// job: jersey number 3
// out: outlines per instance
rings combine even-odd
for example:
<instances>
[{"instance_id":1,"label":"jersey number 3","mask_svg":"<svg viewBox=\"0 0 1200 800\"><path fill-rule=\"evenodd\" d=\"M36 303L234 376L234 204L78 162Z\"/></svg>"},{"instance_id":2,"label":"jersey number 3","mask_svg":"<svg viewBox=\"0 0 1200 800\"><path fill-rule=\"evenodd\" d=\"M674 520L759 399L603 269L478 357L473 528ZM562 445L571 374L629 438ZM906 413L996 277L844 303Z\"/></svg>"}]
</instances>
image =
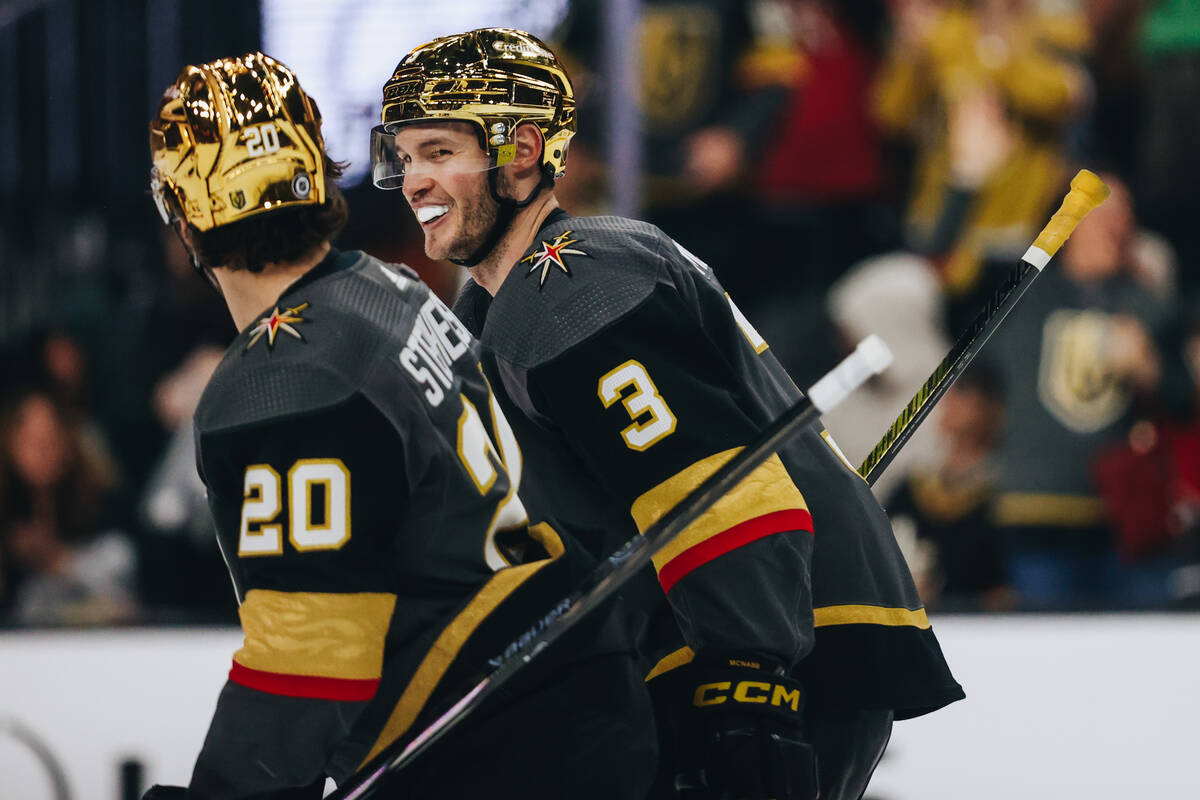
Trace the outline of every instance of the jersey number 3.
<instances>
[{"instance_id":1,"label":"jersey number 3","mask_svg":"<svg viewBox=\"0 0 1200 800\"><path fill-rule=\"evenodd\" d=\"M296 550L302 552L340 549L350 537L350 473L340 459L299 459L287 473L288 539ZM283 525L275 521L282 510L284 485L278 472L269 465L260 464L247 467L244 477L244 500L241 511L238 557L283 554Z\"/></svg>"},{"instance_id":2,"label":"jersey number 3","mask_svg":"<svg viewBox=\"0 0 1200 800\"><path fill-rule=\"evenodd\" d=\"M627 446L636 451L644 451L676 430L677 420L651 379L645 367L638 361L631 359L602 376L598 384L598 396L606 409L621 400L633 424L621 430L621 435ZM633 391L625 391L632 386Z\"/></svg>"}]
</instances>

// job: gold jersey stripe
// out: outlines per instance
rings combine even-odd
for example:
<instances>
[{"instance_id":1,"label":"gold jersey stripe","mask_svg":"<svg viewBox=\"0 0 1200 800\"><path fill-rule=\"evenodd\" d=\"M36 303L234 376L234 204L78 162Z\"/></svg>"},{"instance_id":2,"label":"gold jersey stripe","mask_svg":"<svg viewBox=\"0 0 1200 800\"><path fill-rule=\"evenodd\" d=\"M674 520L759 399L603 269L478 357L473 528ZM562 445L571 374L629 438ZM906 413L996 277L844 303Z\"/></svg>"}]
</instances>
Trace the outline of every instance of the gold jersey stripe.
<instances>
[{"instance_id":1,"label":"gold jersey stripe","mask_svg":"<svg viewBox=\"0 0 1200 800\"><path fill-rule=\"evenodd\" d=\"M815 627L845 624L876 624L888 626L910 626L926 629L930 627L925 610L921 609L914 611L902 608L893 608L859 605L845 605L824 607L814 609ZM695 652L687 645L661 658L645 677L647 682L665 673L691 662L695 656Z\"/></svg>"},{"instance_id":2,"label":"gold jersey stripe","mask_svg":"<svg viewBox=\"0 0 1200 800\"><path fill-rule=\"evenodd\" d=\"M559 534L548 523L542 522L529 527L529 536L542 545L552 559L557 558L565 552L565 546Z\"/></svg>"},{"instance_id":3,"label":"gold jersey stripe","mask_svg":"<svg viewBox=\"0 0 1200 800\"><path fill-rule=\"evenodd\" d=\"M914 627L926 630L931 627L924 608L913 610L901 608L866 605L840 605L814 608L814 627L853 624L870 624L897 627Z\"/></svg>"},{"instance_id":4,"label":"gold jersey stripe","mask_svg":"<svg viewBox=\"0 0 1200 800\"><path fill-rule=\"evenodd\" d=\"M466 606L443 630L416 670L374 744L359 769L406 732L422 710L448 668L472 633L502 601L539 570L552 562L553 558L503 569L495 573ZM561 554L561 541L551 528L552 541L559 542L557 549Z\"/></svg>"},{"instance_id":5,"label":"gold jersey stripe","mask_svg":"<svg viewBox=\"0 0 1200 800\"><path fill-rule=\"evenodd\" d=\"M689 663L694 659L695 653L690 647L685 646L662 658L646 675L644 680L648 682L660 675Z\"/></svg>"},{"instance_id":6,"label":"gold jersey stripe","mask_svg":"<svg viewBox=\"0 0 1200 800\"><path fill-rule=\"evenodd\" d=\"M845 624L875 624L889 626L910 626L925 629L930 627L925 610L921 609L914 611L908 609L858 605L845 605L824 607L814 609L815 627ZM647 682L665 673L691 662L695 656L695 652L687 645L670 653L658 661L645 677Z\"/></svg>"},{"instance_id":7,"label":"gold jersey stripe","mask_svg":"<svg viewBox=\"0 0 1200 800\"><path fill-rule=\"evenodd\" d=\"M396 600L396 595L383 593L338 593L284 592L252 588L247 594L239 612L245 637L243 646L234 656L235 662L249 669L272 673L355 680L379 679L382 673L384 643Z\"/></svg>"},{"instance_id":8,"label":"gold jersey stripe","mask_svg":"<svg viewBox=\"0 0 1200 800\"><path fill-rule=\"evenodd\" d=\"M1061 525L1082 526L1098 524L1104 520L1103 503L1096 497L1042 493L1005 493L998 498L996 506L996 521L1002 525Z\"/></svg>"},{"instance_id":9,"label":"gold jersey stripe","mask_svg":"<svg viewBox=\"0 0 1200 800\"><path fill-rule=\"evenodd\" d=\"M655 569L659 570L678 555L711 537L748 520L774 512L807 508L804 498L795 486L777 454L769 458L730 492L722 498L653 558ZM715 454L694 463L637 498L632 505L631 514L640 532L645 530L743 448L738 447Z\"/></svg>"}]
</instances>

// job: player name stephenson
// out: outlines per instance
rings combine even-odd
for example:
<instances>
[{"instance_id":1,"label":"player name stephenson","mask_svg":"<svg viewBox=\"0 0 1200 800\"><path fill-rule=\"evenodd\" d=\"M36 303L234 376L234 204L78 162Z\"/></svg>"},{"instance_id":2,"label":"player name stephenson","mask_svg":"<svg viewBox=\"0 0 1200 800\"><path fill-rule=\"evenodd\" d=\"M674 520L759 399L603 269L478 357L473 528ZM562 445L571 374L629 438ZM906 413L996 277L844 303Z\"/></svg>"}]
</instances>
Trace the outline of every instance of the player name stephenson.
<instances>
[{"instance_id":1,"label":"player name stephenson","mask_svg":"<svg viewBox=\"0 0 1200 800\"><path fill-rule=\"evenodd\" d=\"M432 406L438 406L445 397L445 391L453 385L452 363L468 351L471 338L469 332L447 307L437 297L430 297L421 307L405 345L399 355L399 362L417 382L425 386L425 397Z\"/></svg>"}]
</instances>

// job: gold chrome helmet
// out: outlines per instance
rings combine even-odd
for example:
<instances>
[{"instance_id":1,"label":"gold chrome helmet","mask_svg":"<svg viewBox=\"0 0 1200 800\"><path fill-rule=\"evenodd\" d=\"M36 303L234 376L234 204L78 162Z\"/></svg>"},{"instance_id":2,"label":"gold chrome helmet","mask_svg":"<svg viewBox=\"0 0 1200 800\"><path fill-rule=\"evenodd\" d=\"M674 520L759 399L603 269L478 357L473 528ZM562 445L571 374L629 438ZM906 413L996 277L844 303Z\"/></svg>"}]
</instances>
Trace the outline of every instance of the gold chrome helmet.
<instances>
[{"instance_id":1,"label":"gold chrome helmet","mask_svg":"<svg viewBox=\"0 0 1200 800\"><path fill-rule=\"evenodd\" d=\"M541 41L527 32L508 28L484 28L434 40L413 50L401 60L383 89L382 124L372 131L372 180L378 188L399 188L403 180L403 166L395 151L392 133L402 124L421 121L454 120L473 123L494 168L508 163L515 156L514 131L521 123L530 122L540 129L544 143L542 166L547 175L556 178L564 174L568 145L576 130L575 101L570 79L554 53Z\"/></svg>"},{"instance_id":2,"label":"gold chrome helmet","mask_svg":"<svg viewBox=\"0 0 1200 800\"><path fill-rule=\"evenodd\" d=\"M164 222L170 222L181 208L185 221L202 232L276 209L325 203L325 149L320 129L321 116L315 102L304 93L291 69L258 51L236 58L187 67L165 93L149 129L152 160L151 190Z\"/></svg>"}]
</instances>

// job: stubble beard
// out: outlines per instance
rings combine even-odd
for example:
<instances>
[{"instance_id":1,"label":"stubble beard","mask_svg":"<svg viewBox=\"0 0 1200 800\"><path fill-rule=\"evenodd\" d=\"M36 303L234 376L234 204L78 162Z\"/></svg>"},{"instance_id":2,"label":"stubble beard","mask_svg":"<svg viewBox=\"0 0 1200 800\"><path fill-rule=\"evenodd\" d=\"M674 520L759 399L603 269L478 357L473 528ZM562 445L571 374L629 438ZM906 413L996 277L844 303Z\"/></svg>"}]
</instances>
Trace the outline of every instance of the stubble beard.
<instances>
[{"instance_id":1,"label":"stubble beard","mask_svg":"<svg viewBox=\"0 0 1200 800\"><path fill-rule=\"evenodd\" d=\"M466 259L473 256L489 235L500 214L500 205L492 196L487 183L487 177L483 177L474 193L460 200L457 205L460 223L460 230L454 238L434 252L427 246L426 255L434 259Z\"/></svg>"}]
</instances>

